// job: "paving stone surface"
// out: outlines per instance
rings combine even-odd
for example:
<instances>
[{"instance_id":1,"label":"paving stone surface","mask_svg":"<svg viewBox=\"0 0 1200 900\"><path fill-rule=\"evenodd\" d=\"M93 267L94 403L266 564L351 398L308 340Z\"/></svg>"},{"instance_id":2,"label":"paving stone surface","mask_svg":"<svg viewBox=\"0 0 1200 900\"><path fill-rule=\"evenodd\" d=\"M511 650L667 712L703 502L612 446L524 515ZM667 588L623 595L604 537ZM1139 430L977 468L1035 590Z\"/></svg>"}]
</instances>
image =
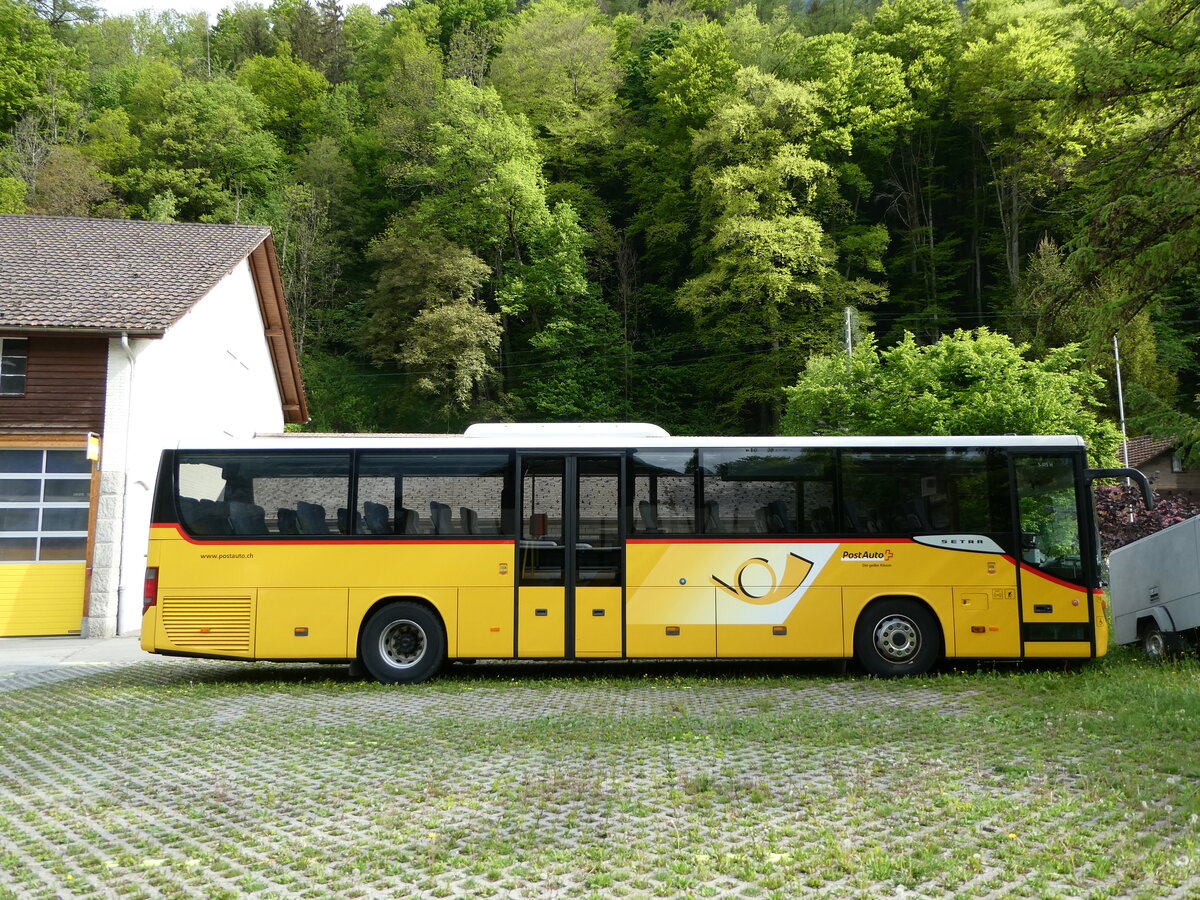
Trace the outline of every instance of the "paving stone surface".
<instances>
[{"instance_id":1,"label":"paving stone surface","mask_svg":"<svg viewBox=\"0 0 1200 900\"><path fill-rule=\"evenodd\" d=\"M65 667L0 677L0 898L289 898L804 897L1200 897L1195 820L1163 804L1170 791L1138 801L1081 773L1079 759L1093 750L1082 737L1054 758L1033 757L971 737L982 700L969 690L956 693L803 672L747 678L667 666L551 666L496 664L453 668L439 681L414 688L390 688L350 679L344 668L158 659L139 663Z\"/></svg>"}]
</instances>

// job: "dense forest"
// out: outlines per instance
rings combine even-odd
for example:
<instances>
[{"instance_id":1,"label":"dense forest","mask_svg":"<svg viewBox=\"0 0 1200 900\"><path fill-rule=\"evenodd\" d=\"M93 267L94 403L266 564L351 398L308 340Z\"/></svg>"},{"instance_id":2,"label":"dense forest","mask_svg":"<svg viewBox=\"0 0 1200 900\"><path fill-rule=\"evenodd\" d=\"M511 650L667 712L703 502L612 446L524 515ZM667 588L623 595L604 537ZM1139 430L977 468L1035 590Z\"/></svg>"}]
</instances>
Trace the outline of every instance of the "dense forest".
<instances>
[{"instance_id":1,"label":"dense forest","mask_svg":"<svg viewBox=\"0 0 1200 900\"><path fill-rule=\"evenodd\" d=\"M477 420L649 420L680 433L758 433L778 430L786 395L811 355L836 353L857 342L928 344L961 328L1006 333L1036 359L1078 342L1080 363L1111 386L1116 334L1134 427L1194 436L1200 328L1200 4L1195 0L560 0L419 0L381 10L329 0L231 4L214 21L200 12L107 16L82 0L0 0L0 211L272 225L317 430L446 431Z\"/></svg>"}]
</instances>

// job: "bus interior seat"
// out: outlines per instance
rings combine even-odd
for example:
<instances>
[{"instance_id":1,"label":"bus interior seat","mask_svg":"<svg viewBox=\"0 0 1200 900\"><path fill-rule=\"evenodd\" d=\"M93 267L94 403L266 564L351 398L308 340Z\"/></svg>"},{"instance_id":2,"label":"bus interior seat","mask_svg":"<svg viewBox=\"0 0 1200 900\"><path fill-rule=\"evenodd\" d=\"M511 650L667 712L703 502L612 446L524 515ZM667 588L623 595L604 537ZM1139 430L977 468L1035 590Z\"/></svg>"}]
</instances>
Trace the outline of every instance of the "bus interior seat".
<instances>
[{"instance_id":1,"label":"bus interior seat","mask_svg":"<svg viewBox=\"0 0 1200 900\"><path fill-rule=\"evenodd\" d=\"M758 533L769 533L769 528L767 512L766 506L756 509L755 514L755 531Z\"/></svg>"},{"instance_id":2,"label":"bus interior seat","mask_svg":"<svg viewBox=\"0 0 1200 900\"><path fill-rule=\"evenodd\" d=\"M722 533L723 527L720 518L720 509L718 501L713 500L704 502L704 527L706 533Z\"/></svg>"},{"instance_id":3,"label":"bus interior seat","mask_svg":"<svg viewBox=\"0 0 1200 900\"><path fill-rule=\"evenodd\" d=\"M451 534L453 530L450 507L446 504L435 501L430 501L431 518L433 527L433 534Z\"/></svg>"},{"instance_id":4,"label":"bus interior seat","mask_svg":"<svg viewBox=\"0 0 1200 900\"><path fill-rule=\"evenodd\" d=\"M819 507L814 509L809 520L810 531L814 533L828 533L833 531L833 525L832 514L828 507Z\"/></svg>"},{"instance_id":5,"label":"bus interior seat","mask_svg":"<svg viewBox=\"0 0 1200 900\"><path fill-rule=\"evenodd\" d=\"M853 506L853 502L849 500L843 500L842 506L843 512L843 520L845 524L845 530L853 532L857 532L865 530L860 525L860 519L855 513Z\"/></svg>"},{"instance_id":6,"label":"bus interior seat","mask_svg":"<svg viewBox=\"0 0 1200 900\"><path fill-rule=\"evenodd\" d=\"M180 512L186 526L194 533L208 535L230 534L233 530L229 518L228 504L221 501L180 497Z\"/></svg>"},{"instance_id":7,"label":"bus interior seat","mask_svg":"<svg viewBox=\"0 0 1200 900\"><path fill-rule=\"evenodd\" d=\"M396 532L403 534L420 534L420 517L416 510L402 507L398 511L396 521Z\"/></svg>"},{"instance_id":8,"label":"bus interior seat","mask_svg":"<svg viewBox=\"0 0 1200 900\"><path fill-rule=\"evenodd\" d=\"M265 511L262 507L255 504L241 501L230 501L229 505L230 513L229 517L233 532L240 535L251 535L264 534L268 532L266 524Z\"/></svg>"},{"instance_id":9,"label":"bus interior seat","mask_svg":"<svg viewBox=\"0 0 1200 900\"><path fill-rule=\"evenodd\" d=\"M361 515L355 510L353 516L353 521L351 521L351 515L348 508L338 508L337 513L338 531L343 534L361 533L362 527Z\"/></svg>"},{"instance_id":10,"label":"bus interior seat","mask_svg":"<svg viewBox=\"0 0 1200 900\"><path fill-rule=\"evenodd\" d=\"M364 526L367 534L386 534L390 532L388 510L385 505L371 501L364 501L360 524Z\"/></svg>"},{"instance_id":11,"label":"bus interior seat","mask_svg":"<svg viewBox=\"0 0 1200 900\"><path fill-rule=\"evenodd\" d=\"M179 517L185 525L192 527L200 516L200 506L199 501L195 498L181 495L178 499L178 509Z\"/></svg>"},{"instance_id":12,"label":"bus interior seat","mask_svg":"<svg viewBox=\"0 0 1200 900\"><path fill-rule=\"evenodd\" d=\"M467 534L480 534L478 526L478 515L475 510L465 507L460 507L460 520L463 530Z\"/></svg>"},{"instance_id":13,"label":"bus interior seat","mask_svg":"<svg viewBox=\"0 0 1200 900\"><path fill-rule=\"evenodd\" d=\"M644 533L657 534L663 533L658 517L656 506L647 500L641 500L638 504L639 514L644 524Z\"/></svg>"},{"instance_id":14,"label":"bus interior seat","mask_svg":"<svg viewBox=\"0 0 1200 900\"><path fill-rule=\"evenodd\" d=\"M282 534L300 534L300 525L298 515L295 510L288 508L279 508L277 511L278 531Z\"/></svg>"},{"instance_id":15,"label":"bus interior seat","mask_svg":"<svg viewBox=\"0 0 1200 900\"><path fill-rule=\"evenodd\" d=\"M300 500L297 504L297 512L301 533L308 534L331 534L330 530L326 521L325 509L322 505Z\"/></svg>"},{"instance_id":16,"label":"bus interior seat","mask_svg":"<svg viewBox=\"0 0 1200 900\"><path fill-rule=\"evenodd\" d=\"M772 533L788 533L792 530L790 526L790 519L786 502L778 499L769 502L766 507L768 527Z\"/></svg>"}]
</instances>

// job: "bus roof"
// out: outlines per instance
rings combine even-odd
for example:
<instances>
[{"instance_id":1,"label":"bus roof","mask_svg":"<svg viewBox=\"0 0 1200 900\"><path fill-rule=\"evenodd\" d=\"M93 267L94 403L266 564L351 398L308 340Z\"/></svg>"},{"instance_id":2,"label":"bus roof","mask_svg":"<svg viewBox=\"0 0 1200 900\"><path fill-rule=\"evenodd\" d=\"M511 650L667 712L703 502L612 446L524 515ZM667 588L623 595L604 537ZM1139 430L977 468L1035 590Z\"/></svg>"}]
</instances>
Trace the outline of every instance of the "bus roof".
<instances>
[{"instance_id":1,"label":"bus roof","mask_svg":"<svg viewBox=\"0 0 1200 900\"><path fill-rule=\"evenodd\" d=\"M176 445L176 449L373 449L454 450L463 449L595 450L633 449L642 450L709 448L746 449L750 448L811 449L853 448L870 449L992 448L1005 447L1028 449L1083 449L1082 437L1071 435L904 436L673 436L662 432L661 436L617 430L606 433L574 430L569 427L541 426L536 432L515 430L477 431L470 434L375 434L307 433L258 435L251 439L183 440Z\"/></svg>"}]
</instances>

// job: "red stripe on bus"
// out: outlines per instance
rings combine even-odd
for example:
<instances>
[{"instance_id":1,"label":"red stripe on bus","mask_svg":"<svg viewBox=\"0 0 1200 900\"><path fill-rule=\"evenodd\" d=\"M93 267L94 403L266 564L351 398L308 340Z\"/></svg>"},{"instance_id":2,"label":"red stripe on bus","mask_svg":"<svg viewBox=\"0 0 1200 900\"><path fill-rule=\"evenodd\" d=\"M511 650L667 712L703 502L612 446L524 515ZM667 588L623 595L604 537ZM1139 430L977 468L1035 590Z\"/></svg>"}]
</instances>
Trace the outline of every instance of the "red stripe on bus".
<instances>
[{"instance_id":1,"label":"red stripe on bus","mask_svg":"<svg viewBox=\"0 0 1200 900\"><path fill-rule=\"evenodd\" d=\"M1021 562L1020 567L1022 571L1048 581L1057 585L1071 589L1078 592L1086 594L1088 590L1086 587L1071 583L1044 572L1026 563Z\"/></svg>"},{"instance_id":2,"label":"red stripe on bus","mask_svg":"<svg viewBox=\"0 0 1200 900\"><path fill-rule=\"evenodd\" d=\"M817 538L753 537L683 538L665 538L640 537L627 539L627 544L761 544L765 543L778 544L810 543L832 545L836 544L859 543L884 544L915 543L911 538Z\"/></svg>"}]
</instances>

